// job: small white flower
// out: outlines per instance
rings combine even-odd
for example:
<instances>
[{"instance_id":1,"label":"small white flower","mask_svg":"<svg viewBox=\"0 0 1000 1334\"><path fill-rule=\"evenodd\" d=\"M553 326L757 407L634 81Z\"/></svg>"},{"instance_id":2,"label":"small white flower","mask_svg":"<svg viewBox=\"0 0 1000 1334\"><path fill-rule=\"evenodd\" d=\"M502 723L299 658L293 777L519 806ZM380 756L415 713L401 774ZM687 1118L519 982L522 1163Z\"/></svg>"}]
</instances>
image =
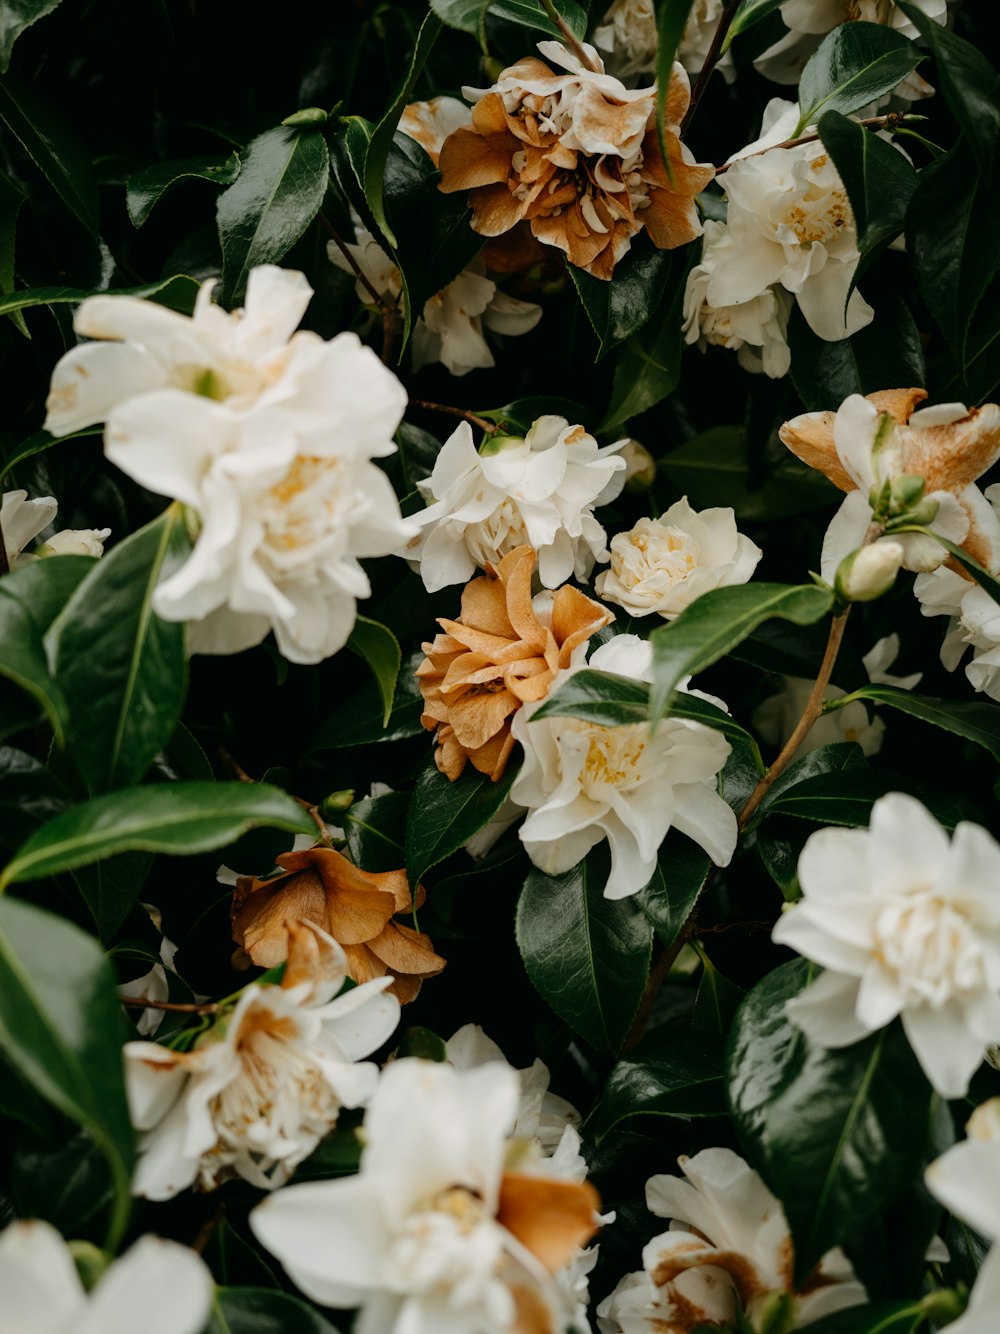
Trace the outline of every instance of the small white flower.
<instances>
[{"instance_id":1,"label":"small white flower","mask_svg":"<svg viewBox=\"0 0 1000 1334\"><path fill-rule=\"evenodd\" d=\"M606 898L622 898L640 891L653 876L659 847L671 826L679 829L703 847L717 865L727 865L736 846L736 816L717 791L717 776L732 749L720 732L701 724L667 717L652 735L646 723L607 728L567 716L532 720L538 705L526 705L515 715L512 732L524 749L524 761L511 790L512 799L530 811L519 834L533 863L548 875L560 875L575 865L603 838L609 841L612 868L604 891ZM620 635L594 651L589 666L639 680L650 681L651 647L635 635ZM582 662L559 674L552 685L552 692L583 667Z\"/></svg>"},{"instance_id":2,"label":"small white flower","mask_svg":"<svg viewBox=\"0 0 1000 1334\"><path fill-rule=\"evenodd\" d=\"M908 1039L932 1086L946 1098L962 1097L987 1045L1000 1035L1000 902L996 890L1000 869L1000 847L986 830L969 822L958 823L952 841L928 811L914 798L896 792L877 800L872 810L870 830L826 829L809 836L797 866L804 898L776 922L772 937L828 970L788 1005L789 1016L815 1041L825 1047L849 1046L900 1016Z\"/></svg>"},{"instance_id":3,"label":"small white flower","mask_svg":"<svg viewBox=\"0 0 1000 1334\"><path fill-rule=\"evenodd\" d=\"M728 1148L710 1148L678 1161L685 1178L664 1175L651 1178L646 1187L647 1208L657 1216L671 1219L669 1230L650 1241L643 1251L644 1270L627 1275L597 1309L601 1334L653 1334L657 1331L687 1329L701 1324L733 1327L741 1312L751 1319L771 1294L791 1294L794 1329L802 1328L821 1318L864 1302L867 1296L840 1249L827 1252L801 1291L794 1289L794 1247L782 1206L747 1163Z\"/></svg>"},{"instance_id":4,"label":"small white flower","mask_svg":"<svg viewBox=\"0 0 1000 1334\"><path fill-rule=\"evenodd\" d=\"M604 16L601 26L594 31L593 42L598 49L608 54L607 66L611 74L626 80L655 73L658 47L656 14L653 0L615 0ZM677 58L688 73L697 74L704 64L723 9L722 0L694 0L679 44ZM731 52L727 51L715 66L730 83L734 76Z\"/></svg>"},{"instance_id":5,"label":"small white flower","mask_svg":"<svg viewBox=\"0 0 1000 1334\"><path fill-rule=\"evenodd\" d=\"M712 589L747 583L763 553L748 537L737 531L734 512L730 507L694 511L684 496L657 519L641 518L630 531L617 534L611 541L610 568L597 577L594 588L600 597L623 606L630 616L639 617L656 613L668 621L675 618L696 599Z\"/></svg>"},{"instance_id":6,"label":"small white flower","mask_svg":"<svg viewBox=\"0 0 1000 1334\"><path fill-rule=\"evenodd\" d=\"M849 602L874 600L892 588L903 562L905 552L901 542L888 537L863 546L845 557L835 572L835 587L839 596Z\"/></svg>"},{"instance_id":7,"label":"small white flower","mask_svg":"<svg viewBox=\"0 0 1000 1334\"><path fill-rule=\"evenodd\" d=\"M55 517L59 505L53 497L41 497L29 500L25 490L17 490L4 493L0 502L0 524L7 558L8 568L12 570L23 567L32 558L21 554L24 549Z\"/></svg>"},{"instance_id":8,"label":"small white flower","mask_svg":"<svg viewBox=\"0 0 1000 1334\"><path fill-rule=\"evenodd\" d=\"M478 570L499 560L520 545L528 544L538 552L538 570L543 587L556 588L572 577L586 579L596 560L607 560L606 532L594 516L593 509L618 497L624 481L625 461L617 456L618 444L601 448L584 429L556 416L542 416L532 426L525 438L490 438L477 453L469 424L463 421L440 450L431 477L417 484L428 506L409 520L422 531L402 552L418 569L429 592L467 580Z\"/></svg>"},{"instance_id":9,"label":"small white flower","mask_svg":"<svg viewBox=\"0 0 1000 1334\"><path fill-rule=\"evenodd\" d=\"M207 1266L195 1252L176 1243L148 1235L139 1239L125 1255L111 1263L90 1293L85 1292L68 1245L49 1223L37 1220L14 1222L0 1234L0 1330L5 1334L133 1334L140 1329L152 1334L200 1334L209 1317L214 1285Z\"/></svg>"},{"instance_id":10,"label":"small white flower","mask_svg":"<svg viewBox=\"0 0 1000 1334\"><path fill-rule=\"evenodd\" d=\"M135 1193L157 1200L170 1198L193 1182L207 1190L236 1174L267 1190L283 1183L336 1123L340 1106L363 1106L373 1094L379 1072L373 1063L358 1063L388 1039L399 1021L399 1001L383 993L391 977L359 985L333 1000L347 976L346 958L340 946L312 923L289 924L289 959L282 986L250 984L243 992L234 1009L204 1035L190 1052L180 1052L145 1041L125 1044L126 1080L133 1122L143 1136L133 1187Z\"/></svg>"},{"instance_id":11,"label":"small white flower","mask_svg":"<svg viewBox=\"0 0 1000 1334\"><path fill-rule=\"evenodd\" d=\"M101 296L83 301L76 315L76 331L92 339L66 353L54 370L45 427L59 436L105 420L105 452L112 462L151 491L180 500L193 518L198 536L191 557L155 591L154 608L165 620L192 620L191 647L198 652L229 653L250 647L274 629L281 653L294 662L316 663L344 646L354 623L357 601L371 592L358 558L390 554L414 531L402 520L391 484L371 460L394 453L393 435L407 399L400 383L353 334L344 333L327 342L310 332L294 332L312 293L303 275L264 265L250 272L245 310L227 314L212 302L212 283L202 284L192 319L135 297Z\"/></svg>"},{"instance_id":12,"label":"small white flower","mask_svg":"<svg viewBox=\"0 0 1000 1334\"><path fill-rule=\"evenodd\" d=\"M519 1100L519 1080L507 1063L492 1062L468 1070L404 1057L386 1067L366 1115L360 1172L351 1179L294 1185L269 1196L250 1216L254 1234L280 1261L305 1294L325 1306L362 1307L358 1328L397 1334L519 1334L530 1328L565 1330L561 1295L553 1277L574 1260L593 1228L596 1197L590 1187L510 1169L507 1161ZM521 1321L530 1312L535 1324Z\"/></svg>"},{"instance_id":13,"label":"small white flower","mask_svg":"<svg viewBox=\"0 0 1000 1334\"><path fill-rule=\"evenodd\" d=\"M40 556L67 555L79 555L97 558L103 555L105 542L112 532L110 528L103 529L61 530L52 535L46 542L39 547L36 554Z\"/></svg>"}]
</instances>

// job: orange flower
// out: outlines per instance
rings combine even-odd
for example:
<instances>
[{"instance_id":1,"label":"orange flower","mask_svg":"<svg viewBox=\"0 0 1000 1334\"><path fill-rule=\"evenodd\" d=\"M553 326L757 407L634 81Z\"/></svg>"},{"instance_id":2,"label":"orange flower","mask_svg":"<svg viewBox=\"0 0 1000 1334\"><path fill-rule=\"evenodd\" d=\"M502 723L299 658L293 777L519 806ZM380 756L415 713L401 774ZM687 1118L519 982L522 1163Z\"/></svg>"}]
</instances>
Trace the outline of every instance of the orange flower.
<instances>
[{"instance_id":1,"label":"orange flower","mask_svg":"<svg viewBox=\"0 0 1000 1334\"><path fill-rule=\"evenodd\" d=\"M280 855L276 862L288 873L265 881L250 876L238 880L231 911L233 938L238 944L233 963L245 966L247 959L266 969L283 962L288 954L290 925L296 921L314 922L341 945L347 957L350 976L359 984L388 973L396 979L388 990L404 1003L415 999L423 979L441 972L447 961L435 954L429 937L395 920L395 913L411 912L411 897L404 870L372 874L360 869L335 850L318 847ZM426 897L421 886L414 901L418 909Z\"/></svg>"},{"instance_id":2,"label":"orange flower","mask_svg":"<svg viewBox=\"0 0 1000 1334\"><path fill-rule=\"evenodd\" d=\"M538 701L546 695L557 672L569 665L573 650L614 618L611 613L570 586L561 587L552 597L550 611L538 611L532 604L531 577L537 553L525 544L506 555L497 566L487 565L487 575L473 579L462 593L460 620L438 619L444 633L422 646L427 656L416 671L424 701L423 725L437 733L436 764L451 781L461 775L467 760L496 782L502 774L514 743L511 733L511 717L523 703Z\"/></svg>"},{"instance_id":3,"label":"orange flower","mask_svg":"<svg viewBox=\"0 0 1000 1334\"><path fill-rule=\"evenodd\" d=\"M631 90L606 74L593 48L586 48L595 69L584 68L557 42L542 42L538 49L570 72L558 73L536 57L527 57L502 72L497 83L475 103L471 125L453 130L440 152L441 189L446 192L469 190L473 229L487 237L501 236L526 219L537 240L562 250L572 264L605 281L643 227L656 247L673 250L703 233L694 198L715 176L711 164L697 164L679 138L679 126L691 98L687 74L675 62L666 101L666 146L670 167L664 162L655 128L655 88Z\"/></svg>"}]
</instances>

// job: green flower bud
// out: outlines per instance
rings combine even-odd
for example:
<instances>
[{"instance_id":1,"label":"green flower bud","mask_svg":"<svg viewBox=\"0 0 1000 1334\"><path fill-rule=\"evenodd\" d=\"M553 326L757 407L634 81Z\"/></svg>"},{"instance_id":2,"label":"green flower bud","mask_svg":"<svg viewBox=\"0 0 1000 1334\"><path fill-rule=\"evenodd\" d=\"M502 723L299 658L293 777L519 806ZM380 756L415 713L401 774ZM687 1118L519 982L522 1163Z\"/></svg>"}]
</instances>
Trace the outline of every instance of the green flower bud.
<instances>
[{"instance_id":1,"label":"green flower bud","mask_svg":"<svg viewBox=\"0 0 1000 1334\"><path fill-rule=\"evenodd\" d=\"M784 1290L773 1290L766 1293L756 1295L751 1301L746 1312L748 1324L755 1334L789 1334L794 1328L794 1300L791 1294Z\"/></svg>"},{"instance_id":2,"label":"green flower bud","mask_svg":"<svg viewBox=\"0 0 1000 1334\"><path fill-rule=\"evenodd\" d=\"M292 128L305 128L325 124L328 119L328 113L320 108L316 107L309 107L297 111L283 120L282 125Z\"/></svg>"},{"instance_id":3,"label":"green flower bud","mask_svg":"<svg viewBox=\"0 0 1000 1334\"><path fill-rule=\"evenodd\" d=\"M523 437L516 437L498 432L487 436L479 447L478 453L483 457L488 457L496 455L504 449L523 444Z\"/></svg>"},{"instance_id":4,"label":"green flower bud","mask_svg":"<svg viewBox=\"0 0 1000 1334\"><path fill-rule=\"evenodd\" d=\"M890 488L890 507L893 512L900 513L911 509L921 500L927 484L923 478L915 475L903 474L892 480Z\"/></svg>"},{"instance_id":5,"label":"green flower bud","mask_svg":"<svg viewBox=\"0 0 1000 1334\"><path fill-rule=\"evenodd\" d=\"M353 789L345 789L330 793L322 802L320 806L320 813L325 817L332 814L342 812L348 809L354 804L355 794Z\"/></svg>"},{"instance_id":6,"label":"green flower bud","mask_svg":"<svg viewBox=\"0 0 1000 1334\"><path fill-rule=\"evenodd\" d=\"M69 1249L83 1287L89 1292L97 1283L109 1265L109 1257L94 1244L81 1240L73 1240L68 1243Z\"/></svg>"}]
</instances>

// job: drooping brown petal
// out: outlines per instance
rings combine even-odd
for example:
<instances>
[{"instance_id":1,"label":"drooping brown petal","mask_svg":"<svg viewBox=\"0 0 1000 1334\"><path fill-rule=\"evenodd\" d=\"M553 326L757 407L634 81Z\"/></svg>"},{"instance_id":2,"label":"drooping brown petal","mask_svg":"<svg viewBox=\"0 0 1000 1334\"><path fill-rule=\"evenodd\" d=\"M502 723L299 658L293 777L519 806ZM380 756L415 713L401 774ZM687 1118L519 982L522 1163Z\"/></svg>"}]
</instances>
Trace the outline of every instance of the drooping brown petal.
<instances>
[{"instance_id":1,"label":"drooping brown petal","mask_svg":"<svg viewBox=\"0 0 1000 1334\"><path fill-rule=\"evenodd\" d=\"M802 414L783 424L779 429L779 438L795 455L809 466L820 472L841 490L847 492L855 489L855 483L840 461L834 441L833 423L836 415L832 410Z\"/></svg>"},{"instance_id":2,"label":"drooping brown petal","mask_svg":"<svg viewBox=\"0 0 1000 1334\"><path fill-rule=\"evenodd\" d=\"M918 404L928 397L927 390L919 388L877 390L866 396L880 413L888 413L901 425L905 425Z\"/></svg>"},{"instance_id":3,"label":"drooping brown petal","mask_svg":"<svg viewBox=\"0 0 1000 1334\"><path fill-rule=\"evenodd\" d=\"M286 967L281 984L282 988L289 989L304 983L311 983L311 994L324 993L329 994L343 979L343 968L333 940L320 928L310 921L290 920L286 924L288 942Z\"/></svg>"},{"instance_id":4,"label":"drooping brown petal","mask_svg":"<svg viewBox=\"0 0 1000 1334\"><path fill-rule=\"evenodd\" d=\"M979 408L972 408L967 415L949 424L908 429L904 436L903 459L905 471L926 478L928 491L947 490L957 492L983 475L1000 456L1000 406L987 404Z\"/></svg>"},{"instance_id":5,"label":"drooping brown petal","mask_svg":"<svg viewBox=\"0 0 1000 1334\"><path fill-rule=\"evenodd\" d=\"M570 1261L594 1234L597 1229L594 1220L601 1204L596 1191L590 1183L578 1183L519 1173L506 1173L501 1182L497 1215L497 1221L531 1251L549 1273L555 1273Z\"/></svg>"},{"instance_id":6,"label":"drooping brown petal","mask_svg":"<svg viewBox=\"0 0 1000 1334\"><path fill-rule=\"evenodd\" d=\"M310 920L323 927L327 921L325 894L321 880L314 871L295 877L283 876L271 881L260 881L252 877L238 879L231 907L233 936L252 962L263 968L273 968L287 958L288 943L286 924L291 920Z\"/></svg>"}]
</instances>

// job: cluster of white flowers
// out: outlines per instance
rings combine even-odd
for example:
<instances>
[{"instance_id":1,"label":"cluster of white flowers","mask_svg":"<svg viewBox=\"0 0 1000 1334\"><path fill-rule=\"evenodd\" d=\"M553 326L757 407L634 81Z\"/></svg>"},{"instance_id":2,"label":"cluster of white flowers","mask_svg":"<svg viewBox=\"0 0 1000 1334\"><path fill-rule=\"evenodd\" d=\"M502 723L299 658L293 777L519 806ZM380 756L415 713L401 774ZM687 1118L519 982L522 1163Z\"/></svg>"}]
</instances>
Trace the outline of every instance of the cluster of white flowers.
<instances>
[{"instance_id":1,"label":"cluster of white flowers","mask_svg":"<svg viewBox=\"0 0 1000 1334\"><path fill-rule=\"evenodd\" d=\"M191 621L191 647L199 652L230 653L255 645L273 628L282 654L294 662L316 663L344 646L354 624L357 600L371 592L358 558L390 554L411 535L387 476L371 461L396 452L392 437L407 401L402 385L352 333L342 333L327 342L311 332L295 332L313 292L302 274L263 265L249 274L245 309L228 314L212 302L213 283L202 284L191 319L146 300L123 296L91 297L79 306L74 327L89 340L64 355L53 374L45 428L59 436L104 421L106 456L144 487L183 503L195 541L192 555L155 590L154 607L164 619Z\"/></svg>"},{"instance_id":2,"label":"cluster of white flowers","mask_svg":"<svg viewBox=\"0 0 1000 1334\"><path fill-rule=\"evenodd\" d=\"M593 35L594 45L608 56L606 63L610 73L626 81L655 73L657 57L657 18L653 0L614 0ZM723 0L693 0L678 48L677 59L688 73L697 74L704 64L724 9ZM735 75L731 53L727 51L720 59L716 67L729 83Z\"/></svg>"},{"instance_id":3,"label":"cluster of white flowers","mask_svg":"<svg viewBox=\"0 0 1000 1334\"><path fill-rule=\"evenodd\" d=\"M103 544L110 535L111 529L61 530L53 534L32 553L25 553L25 547L54 520L58 507L57 501L52 496L29 499L25 489L5 492L0 499L0 529L7 559L7 568L13 570L22 568L38 557L57 555L80 555L98 557L103 554Z\"/></svg>"}]
</instances>

